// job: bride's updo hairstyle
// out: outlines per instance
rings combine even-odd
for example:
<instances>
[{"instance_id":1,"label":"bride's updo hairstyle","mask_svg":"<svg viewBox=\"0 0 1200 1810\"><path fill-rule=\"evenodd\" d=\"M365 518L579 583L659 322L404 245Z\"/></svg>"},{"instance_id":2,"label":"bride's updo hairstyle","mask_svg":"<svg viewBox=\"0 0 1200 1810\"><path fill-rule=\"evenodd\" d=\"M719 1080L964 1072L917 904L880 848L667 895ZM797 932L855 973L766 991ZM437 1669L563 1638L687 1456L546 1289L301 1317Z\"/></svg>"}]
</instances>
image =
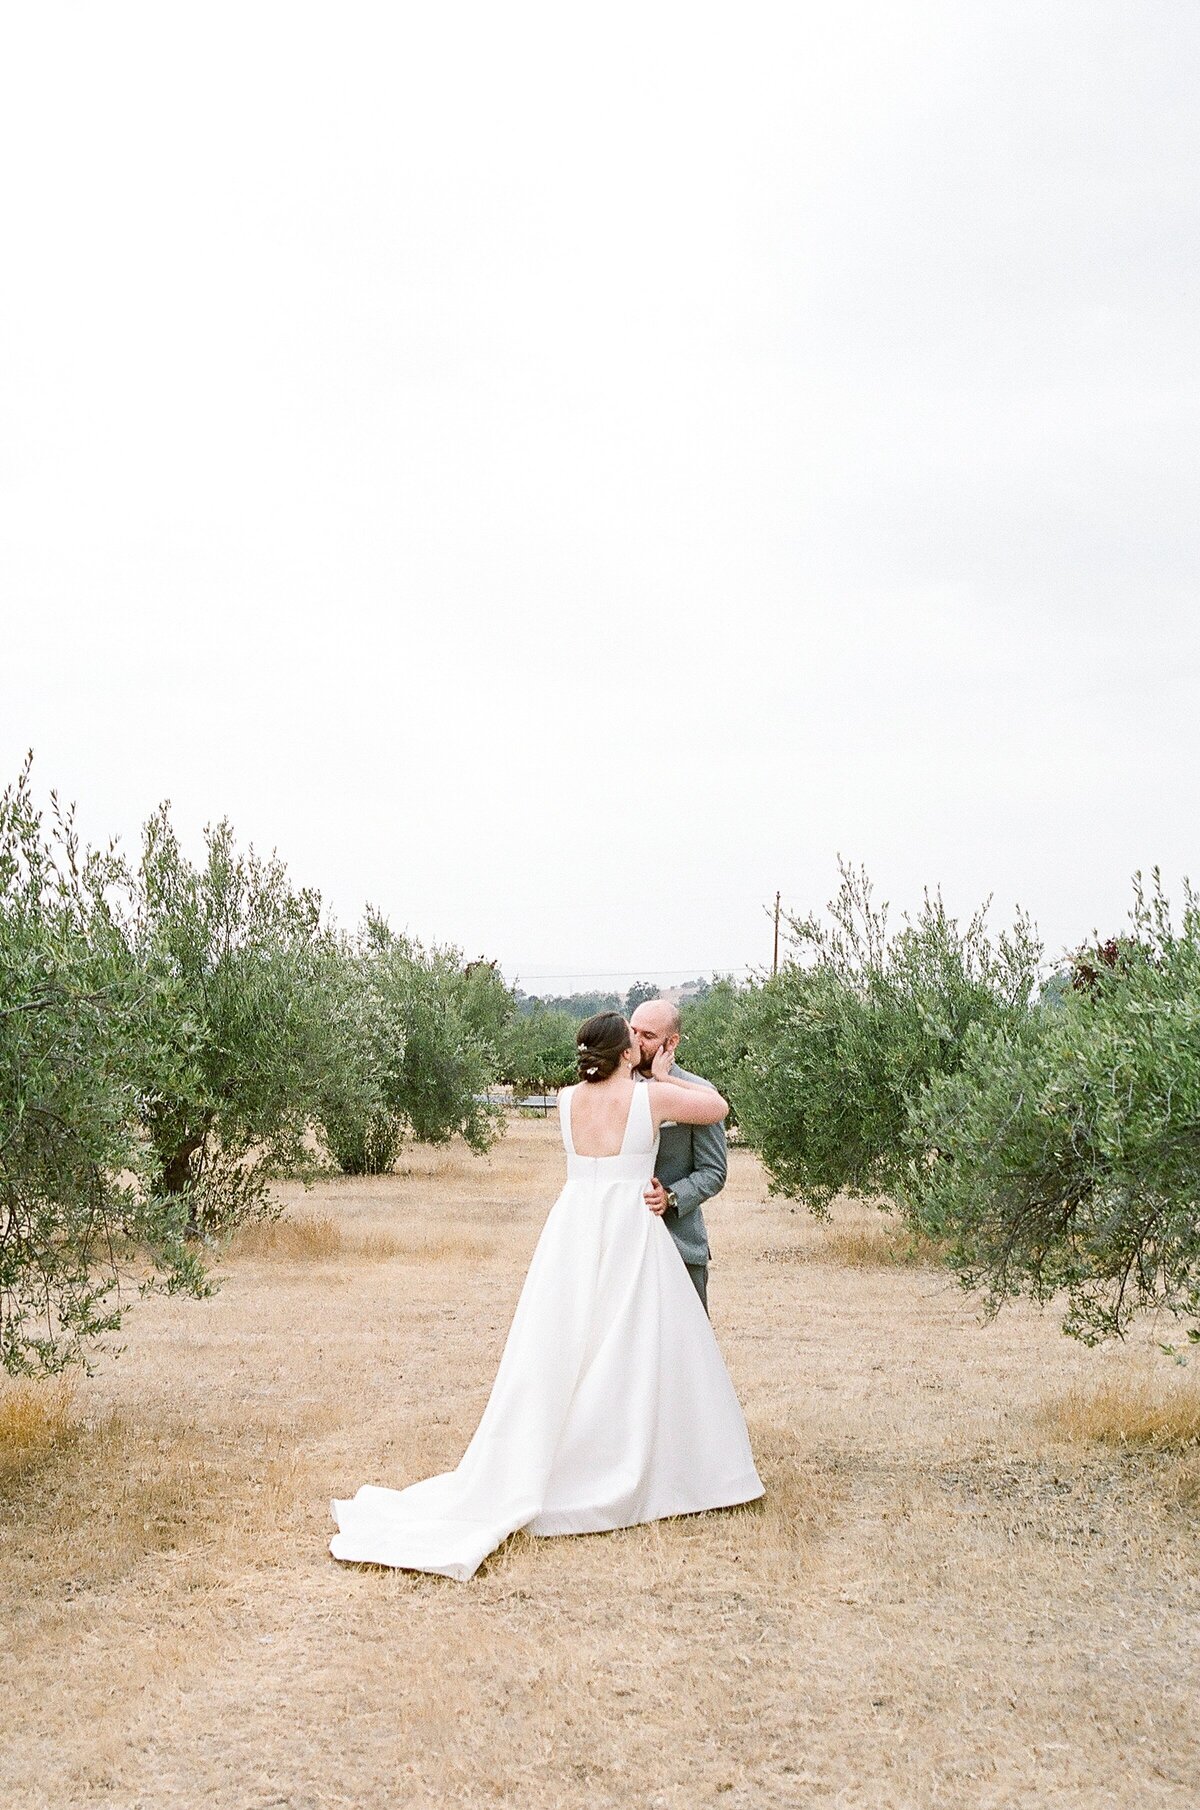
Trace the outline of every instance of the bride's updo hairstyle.
<instances>
[{"instance_id":1,"label":"bride's updo hairstyle","mask_svg":"<svg viewBox=\"0 0 1200 1810\"><path fill-rule=\"evenodd\" d=\"M630 1047L630 1027L625 1018L617 1012L603 1012L588 1018L579 1028L576 1038L580 1081L597 1082L608 1079L620 1066L622 1054Z\"/></svg>"}]
</instances>

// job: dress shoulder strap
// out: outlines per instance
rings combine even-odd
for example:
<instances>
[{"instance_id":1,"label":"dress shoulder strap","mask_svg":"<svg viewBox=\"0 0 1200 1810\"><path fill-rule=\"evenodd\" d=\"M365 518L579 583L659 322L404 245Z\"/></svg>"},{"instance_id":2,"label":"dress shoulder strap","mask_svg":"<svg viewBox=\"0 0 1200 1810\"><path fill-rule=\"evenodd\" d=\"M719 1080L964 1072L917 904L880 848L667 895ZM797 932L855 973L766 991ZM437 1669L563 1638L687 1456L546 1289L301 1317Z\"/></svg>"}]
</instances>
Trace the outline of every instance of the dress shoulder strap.
<instances>
[{"instance_id":1,"label":"dress shoulder strap","mask_svg":"<svg viewBox=\"0 0 1200 1810\"><path fill-rule=\"evenodd\" d=\"M651 1150L656 1138L650 1101L649 1084L638 1082L635 1086L622 1151L630 1154Z\"/></svg>"},{"instance_id":2,"label":"dress shoulder strap","mask_svg":"<svg viewBox=\"0 0 1200 1810\"><path fill-rule=\"evenodd\" d=\"M558 1098L558 1110L560 1134L567 1154L571 1156L576 1155L571 1130L570 1113L571 1101L574 1091L573 1085L559 1089Z\"/></svg>"}]
</instances>

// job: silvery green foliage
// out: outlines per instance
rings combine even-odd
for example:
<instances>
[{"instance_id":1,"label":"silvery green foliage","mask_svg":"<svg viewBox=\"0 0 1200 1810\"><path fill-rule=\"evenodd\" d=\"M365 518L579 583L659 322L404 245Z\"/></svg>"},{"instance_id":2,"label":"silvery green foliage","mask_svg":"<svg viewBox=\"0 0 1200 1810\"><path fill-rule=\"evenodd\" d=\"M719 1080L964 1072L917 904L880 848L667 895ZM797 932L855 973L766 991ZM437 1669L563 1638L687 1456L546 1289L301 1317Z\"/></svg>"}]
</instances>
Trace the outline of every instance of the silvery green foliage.
<instances>
[{"instance_id":1,"label":"silvery green foliage","mask_svg":"<svg viewBox=\"0 0 1200 1810\"><path fill-rule=\"evenodd\" d=\"M755 996L752 989L728 976L716 975L699 996L681 1002L681 1041L677 1057L683 1068L711 1082L731 1105L726 1125L731 1128L738 1124L737 1098L740 1072L750 1053Z\"/></svg>"},{"instance_id":2,"label":"silvery green foliage","mask_svg":"<svg viewBox=\"0 0 1200 1810\"><path fill-rule=\"evenodd\" d=\"M500 1078L511 1086L515 1095L545 1094L575 1082L578 1077L576 1035L581 1020L568 1011L556 1007L522 1012L509 1023L503 1043Z\"/></svg>"},{"instance_id":3,"label":"silvery green foliage","mask_svg":"<svg viewBox=\"0 0 1200 1810\"><path fill-rule=\"evenodd\" d=\"M185 1246L182 1205L155 1192L137 1128L138 1090L136 1054L154 1034L144 993L133 981L111 929L107 895L120 874L112 858L82 854L69 816L54 805L49 832L32 800L29 764L0 800L0 1360L8 1372L54 1371L86 1358L97 1337L119 1327L133 1266L160 1286L202 1294L207 1285L195 1252Z\"/></svg>"},{"instance_id":4,"label":"silvery green foliage","mask_svg":"<svg viewBox=\"0 0 1200 1810\"><path fill-rule=\"evenodd\" d=\"M1180 928L1175 931L1156 871L1149 895L1136 877L1132 935L1075 958L1076 985L1059 989L1023 1019L973 1026L957 1070L933 1078L913 1117L917 1140L937 1154L908 1196L910 1209L930 1231L953 1241L953 1260L970 1285L985 1288L994 1304L1024 1292L1042 1301L1063 1290L1069 1302L1065 1328L1090 1342L1124 1330L1136 1309L1154 1305L1200 1321L1200 900L1187 888Z\"/></svg>"},{"instance_id":5,"label":"silvery green foliage","mask_svg":"<svg viewBox=\"0 0 1200 1810\"><path fill-rule=\"evenodd\" d=\"M327 951L322 983L329 1028L316 1114L327 1150L344 1173L375 1174L390 1172L406 1137L439 1144L458 1134L478 1153L490 1148L501 1122L499 1110L489 1105L485 1095L497 1076L500 1043L513 1008L512 996L491 963L464 964L457 949L436 946L426 949L416 940L393 932L381 915L370 911L358 937L338 941Z\"/></svg>"},{"instance_id":6,"label":"silvery green foliage","mask_svg":"<svg viewBox=\"0 0 1200 1810\"><path fill-rule=\"evenodd\" d=\"M322 926L319 894L292 886L281 861L240 850L227 820L205 829L203 860L195 864L185 855L164 804L145 827L139 861L122 867L110 922L125 972L145 1002L146 1034L128 1053L136 1087L137 1115L151 1154L155 1191L183 1203L191 1235L226 1232L245 1219L271 1213L267 1183L279 1173L304 1173L313 1165L306 1138L324 1057L325 1023L318 982L327 937Z\"/></svg>"},{"instance_id":7,"label":"silvery green foliage","mask_svg":"<svg viewBox=\"0 0 1200 1810\"><path fill-rule=\"evenodd\" d=\"M820 1215L840 1192L888 1206L918 1186L929 1158L928 1137L913 1112L924 1090L936 1077L953 1074L962 1063L965 1038L972 1027L1017 1025L1026 1017L1037 976L1040 945L1027 918L993 942L985 927L985 906L962 928L946 911L939 895L927 895L918 917L889 934L886 906L876 907L866 873L841 865L842 885L827 918L787 919L789 955L777 976L750 990L738 1014L737 1036L745 1049L730 1084L743 1133L762 1155L773 1190L802 1199Z\"/></svg>"}]
</instances>

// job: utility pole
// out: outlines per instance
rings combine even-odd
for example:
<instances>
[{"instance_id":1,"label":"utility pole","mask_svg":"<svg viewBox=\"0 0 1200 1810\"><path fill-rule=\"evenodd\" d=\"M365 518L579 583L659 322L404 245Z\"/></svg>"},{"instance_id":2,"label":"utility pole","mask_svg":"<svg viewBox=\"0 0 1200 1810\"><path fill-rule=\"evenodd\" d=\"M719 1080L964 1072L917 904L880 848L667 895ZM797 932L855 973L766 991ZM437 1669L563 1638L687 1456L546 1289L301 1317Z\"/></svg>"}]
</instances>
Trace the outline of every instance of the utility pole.
<instances>
[{"instance_id":1,"label":"utility pole","mask_svg":"<svg viewBox=\"0 0 1200 1810\"><path fill-rule=\"evenodd\" d=\"M781 903L781 893L777 890L774 909L774 943L772 973L775 977L778 972L780 919Z\"/></svg>"}]
</instances>

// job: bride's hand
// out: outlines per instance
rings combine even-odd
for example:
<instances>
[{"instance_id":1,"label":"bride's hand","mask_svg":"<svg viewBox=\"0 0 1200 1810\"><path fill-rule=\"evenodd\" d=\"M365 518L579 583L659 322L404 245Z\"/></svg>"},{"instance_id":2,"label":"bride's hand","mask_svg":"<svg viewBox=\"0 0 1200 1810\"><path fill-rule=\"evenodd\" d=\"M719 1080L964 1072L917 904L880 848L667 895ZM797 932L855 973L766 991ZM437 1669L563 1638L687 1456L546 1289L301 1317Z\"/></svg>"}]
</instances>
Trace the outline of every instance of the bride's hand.
<instances>
[{"instance_id":1,"label":"bride's hand","mask_svg":"<svg viewBox=\"0 0 1200 1810\"><path fill-rule=\"evenodd\" d=\"M665 1046L661 1046L653 1057L651 1064L651 1078L660 1081L668 1081L674 1061L674 1051L668 1051Z\"/></svg>"}]
</instances>

